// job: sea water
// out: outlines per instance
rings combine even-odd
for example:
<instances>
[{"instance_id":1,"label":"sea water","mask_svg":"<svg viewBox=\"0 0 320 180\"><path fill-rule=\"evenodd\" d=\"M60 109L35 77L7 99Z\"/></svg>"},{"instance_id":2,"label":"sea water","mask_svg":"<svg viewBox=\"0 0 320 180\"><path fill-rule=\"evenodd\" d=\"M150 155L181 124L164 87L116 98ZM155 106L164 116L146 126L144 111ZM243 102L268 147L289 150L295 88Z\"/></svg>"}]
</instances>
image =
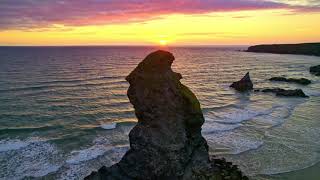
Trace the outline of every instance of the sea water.
<instances>
[{"instance_id":1,"label":"sea water","mask_svg":"<svg viewBox=\"0 0 320 180\"><path fill-rule=\"evenodd\" d=\"M134 110L126 95L129 84L125 81L126 77L146 55L159 48L153 47L0 47L0 179L21 179L31 177L39 178L44 177L56 179L77 179L82 178L103 165L109 166L119 161L129 147L128 134L137 121L134 114ZM319 117L320 97L320 78L309 74L309 66L320 64L320 57L293 55L283 55L243 52L238 50L244 48L208 47L166 48L174 54L176 58L172 68L183 75L182 83L188 86L197 96L201 104L206 121L201 132L210 146L210 154L225 158L239 165L245 174L255 179L271 179L285 177L302 169L319 167L320 155L320 121ZM272 94L255 92L239 93L228 87L231 83L240 79L249 71L255 88L268 88L277 87L289 89L301 88L311 98L293 98L277 97ZM309 78L313 83L307 86L282 82L270 82L268 79L274 76L282 76L296 78ZM313 176L319 178L320 174Z\"/></svg>"}]
</instances>

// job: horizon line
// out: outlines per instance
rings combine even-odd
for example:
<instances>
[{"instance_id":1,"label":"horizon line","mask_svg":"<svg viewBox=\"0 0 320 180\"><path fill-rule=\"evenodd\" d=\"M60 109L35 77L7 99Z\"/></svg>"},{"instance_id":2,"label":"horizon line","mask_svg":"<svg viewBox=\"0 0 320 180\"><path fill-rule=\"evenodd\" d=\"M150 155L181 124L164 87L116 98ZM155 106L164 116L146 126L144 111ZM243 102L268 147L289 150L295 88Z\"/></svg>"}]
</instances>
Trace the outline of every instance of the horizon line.
<instances>
[{"instance_id":1,"label":"horizon line","mask_svg":"<svg viewBox=\"0 0 320 180\"><path fill-rule=\"evenodd\" d=\"M289 43L270 43L244 44L203 44L195 45L191 44L179 45L165 45L165 46L154 44L113 44L115 45L109 44L87 44L89 45L84 44L80 44L54 45L1 45L0 43L0 47L153 47L168 48L173 47L171 48L180 47L248 47L258 45L276 45L295 44L311 44L320 43L320 41L311 41L313 42L309 42Z\"/></svg>"},{"instance_id":2,"label":"horizon line","mask_svg":"<svg viewBox=\"0 0 320 180\"><path fill-rule=\"evenodd\" d=\"M0 45L0 47L158 47L162 48L179 47L237 47L247 47L252 45L236 45L238 44L232 45L169 45L165 46L157 45L128 45L122 44L124 45Z\"/></svg>"}]
</instances>

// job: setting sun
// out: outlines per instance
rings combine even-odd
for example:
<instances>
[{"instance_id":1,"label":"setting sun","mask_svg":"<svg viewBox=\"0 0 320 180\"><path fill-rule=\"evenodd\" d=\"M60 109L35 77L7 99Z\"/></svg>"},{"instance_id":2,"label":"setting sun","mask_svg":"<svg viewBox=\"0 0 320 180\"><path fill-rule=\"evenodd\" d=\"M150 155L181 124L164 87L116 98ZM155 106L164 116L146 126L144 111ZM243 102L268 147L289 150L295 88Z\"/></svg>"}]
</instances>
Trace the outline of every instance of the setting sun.
<instances>
[{"instance_id":1,"label":"setting sun","mask_svg":"<svg viewBox=\"0 0 320 180\"><path fill-rule=\"evenodd\" d=\"M165 46L166 46L168 42L166 41L168 40L161 40L159 41L160 45Z\"/></svg>"}]
</instances>

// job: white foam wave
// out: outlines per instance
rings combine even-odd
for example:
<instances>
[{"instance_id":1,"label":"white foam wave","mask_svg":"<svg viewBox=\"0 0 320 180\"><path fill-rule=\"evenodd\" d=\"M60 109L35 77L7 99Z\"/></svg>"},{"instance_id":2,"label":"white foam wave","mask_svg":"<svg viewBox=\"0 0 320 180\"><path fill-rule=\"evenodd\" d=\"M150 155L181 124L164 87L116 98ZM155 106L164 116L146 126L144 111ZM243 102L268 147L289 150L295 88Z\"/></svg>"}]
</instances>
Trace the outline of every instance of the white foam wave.
<instances>
[{"instance_id":1,"label":"white foam wave","mask_svg":"<svg viewBox=\"0 0 320 180\"><path fill-rule=\"evenodd\" d=\"M316 97L320 96L320 92L317 90L304 89L303 91L304 91L306 95L311 96L316 96Z\"/></svg>"},{"instance_id":2,"label":"white foam wave","mask_svg":"<svg viewBox=\"0 0 320 180\"><path fill-rule=\"evenodd\" d=\"M220 117L215 120L217 122L229 124L233 124L240 123L244 121L246 121L258 116L270 114L271 113L273 109L272 108L270 109L263 110L247 109L239 109L233 110L229 112L225 112L219 116Z\"/></svg>"},{"instance_id":3,"label":"white foam wave","mask_svg":"<svg viewBox=\"0 0 320 180\"><path fill-rule=\"evenodd\" d=\"M71 164L78 164L82 162L97 158L97 157L102 155L111 148L109 140L105 138L101 137L94 139L94 145L88 148L80 150L72 151L71 153L71 157L65 161L68 163Z\"/></svg>"},{"instance_id":4,"label":"white foam wave","mask_svg":"<svg viewBox=\"0 0 320 180\"><path fill-rule=\"evenodd\" d=\"M57 171L61 166L61 164L55 162L59 159L59 154L55 146L47 142L43 141L33 142L31 140L24 142L26 141L17 140L6 140L7 144L11 142L11 146L13 144L15 145L10 148L6 148L6 151L0 152L0 162L2 162L0 165L0 169L3 169L0 173L0 177L7 179L21 179L25 177L41 177L53 172Z\"/></svg>"},{"instance_id":5,"label":"white foam wave","mask_svg":"<svg viewBox=\"0 0 320 180\"><path fill-rule=\"evenodd\" d=\"M284 123L288 117L290 117L294 108L292 107L288 107L282 106L284 107L278 107L273 110L270 114L264 115L254 119L255 122L263 123L266 126L272 127L280 125Z\"/></svg>"},{"instance_id":6,"label":"white foam wave","mask_svg":"<svg viewBox=\"0 0 320 180\"><path fill-rule=\"evenodd\" d=\"M113 122L111 123L102 124L100 127L107 130L115 129L117 125L117 123Z\"/></svg>"},{"instance_id":7,"label":"white foam wave","mask_svg":"<svg viewBox=\"0 0 320 180\"><path fill-rule=\"evenodd\" d=\"M11 150L16 150L27 146L31 143L29 142L18 140L1 140L0 143L0 152L10 151Z\"/></svg>"},{"instance_id":8,"label":"white foam wave","mask_svg":"<svg viewBox=\"0 0 320 180\"><path fill-rule=\"evenodd\" d=\"M214 119L208 118L204 118L206 119L205 123L202 128L202 133L205 134L209 134L223 132L232 130L237 128L241 126L241 124L227 124L216 122L214 122Z\"/></svg>"},{"instance_id":9,"label":"white foam wave","mask_svg":"<svg viewBox=\"0 0 320 180\"><path fill-rule=\"evenodd\" d=\"M102 145L96 145L89 148L77 151L73 151L72 154L72 155L66 162L70 164L76 164L80 163L84 161L86 161L97 158L99 156L103 155L108 149L108 148Z\"/></svg>"},{"instance_id":10,"label":"white foam wave","mask_svg":"<svg viewBox=\"0 0 320 180\"><path fill-rule=\"evenodd\" d=\"M18 139L2 141L3 144L14 143L19 142L21 145L17 148L0 152L0 174L0 179L20 179L32 177L34 178L65 179L82 179L93 171L96 170L104 165L109 166L119 161L128 149L129 145L123 146L112 146L108 138L104 137L99 137L94 140L92 146L85 149L72 151L69 155L64 154L58 150L56 146L46 141L40 141L31 142L31 139L27 142Z\"/></svg>"},{"instance_id":11,"label":"white foam wave","mask_svg":"<svg viewBox=\"0 0 320 180\"><path fill-rule=\"evenodd\" d=\"M71 156L66 161L66 163L60 171L58 172L57 179L66 179L71 180L82 179L88 175L93 171L95 171L99 168L103 166L110 166L118 162L127 151L130 147L128 145L124 146L112 146L108 139L104 137L98 137L92 142L95 144L88 148L71 152Z\"/></svg>"},{"instance_id":12,"label":"white foam wave","mask_svg":"<svg viewBox=\"0 0 320 180\"><path fill-rule=\"evenodd\" d=\"M122 157L127 151L130 148L127 146L123 146L119 147L113 147L108 150L104 153L105 154L97 157L97 158L86 161L83 161L76 164L68 164L68 163L59 171L56 179L63 180L75 180L82 179L88 175L93 171L95 171L103 166L110 166L118 162L119 162Z\"/></svg>"},{"instance_id":13,"label":"white foam wave","mask_svg":"<svg viewBox=\"0 0 320 180\"><path fill-rule=\"evenodd\" d=\"M16 150L26 147L32 143L44 141L38 138L37 138L32 137L25 140L15 139L8 139L0 140L0 152L2 152Z\"/></svg>"},{"instance_id":14,"label":"white foam wave","mask_svg":"<svg viewBox=\"0 0 320 180\"><path fill-rule=\"evenodd\" d=\"M247 151L251 150L256 149L263 145L264 142L263 142L261 137L249 136L244 135L244 134L233 132L221 132L223 133L213 134L215 135L205 134L204 136L208 142L209 146L212 147L223 147L229 151L224 153L233 154L238 154Z\"/></svg>"}]
</instances>

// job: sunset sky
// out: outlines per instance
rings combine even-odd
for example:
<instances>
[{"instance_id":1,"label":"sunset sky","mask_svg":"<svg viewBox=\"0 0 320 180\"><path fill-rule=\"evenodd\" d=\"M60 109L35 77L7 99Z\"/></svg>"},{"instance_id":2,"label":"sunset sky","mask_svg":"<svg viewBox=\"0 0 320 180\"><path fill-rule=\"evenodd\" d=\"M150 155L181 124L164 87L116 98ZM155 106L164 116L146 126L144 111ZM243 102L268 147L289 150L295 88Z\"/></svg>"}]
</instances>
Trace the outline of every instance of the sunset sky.
<instances>
[{"instance_id":1,"label":"sunset sky","mask_svg":"<svg viewBox=\"0 0 320 180\"><path fill-rule=\"evenodd\" d=\"M320 0L0 0L0 45L155 45L159 44L180 45L247 45L265 43L285 43L320 42Z\"/></svg>"}]
</instances>

